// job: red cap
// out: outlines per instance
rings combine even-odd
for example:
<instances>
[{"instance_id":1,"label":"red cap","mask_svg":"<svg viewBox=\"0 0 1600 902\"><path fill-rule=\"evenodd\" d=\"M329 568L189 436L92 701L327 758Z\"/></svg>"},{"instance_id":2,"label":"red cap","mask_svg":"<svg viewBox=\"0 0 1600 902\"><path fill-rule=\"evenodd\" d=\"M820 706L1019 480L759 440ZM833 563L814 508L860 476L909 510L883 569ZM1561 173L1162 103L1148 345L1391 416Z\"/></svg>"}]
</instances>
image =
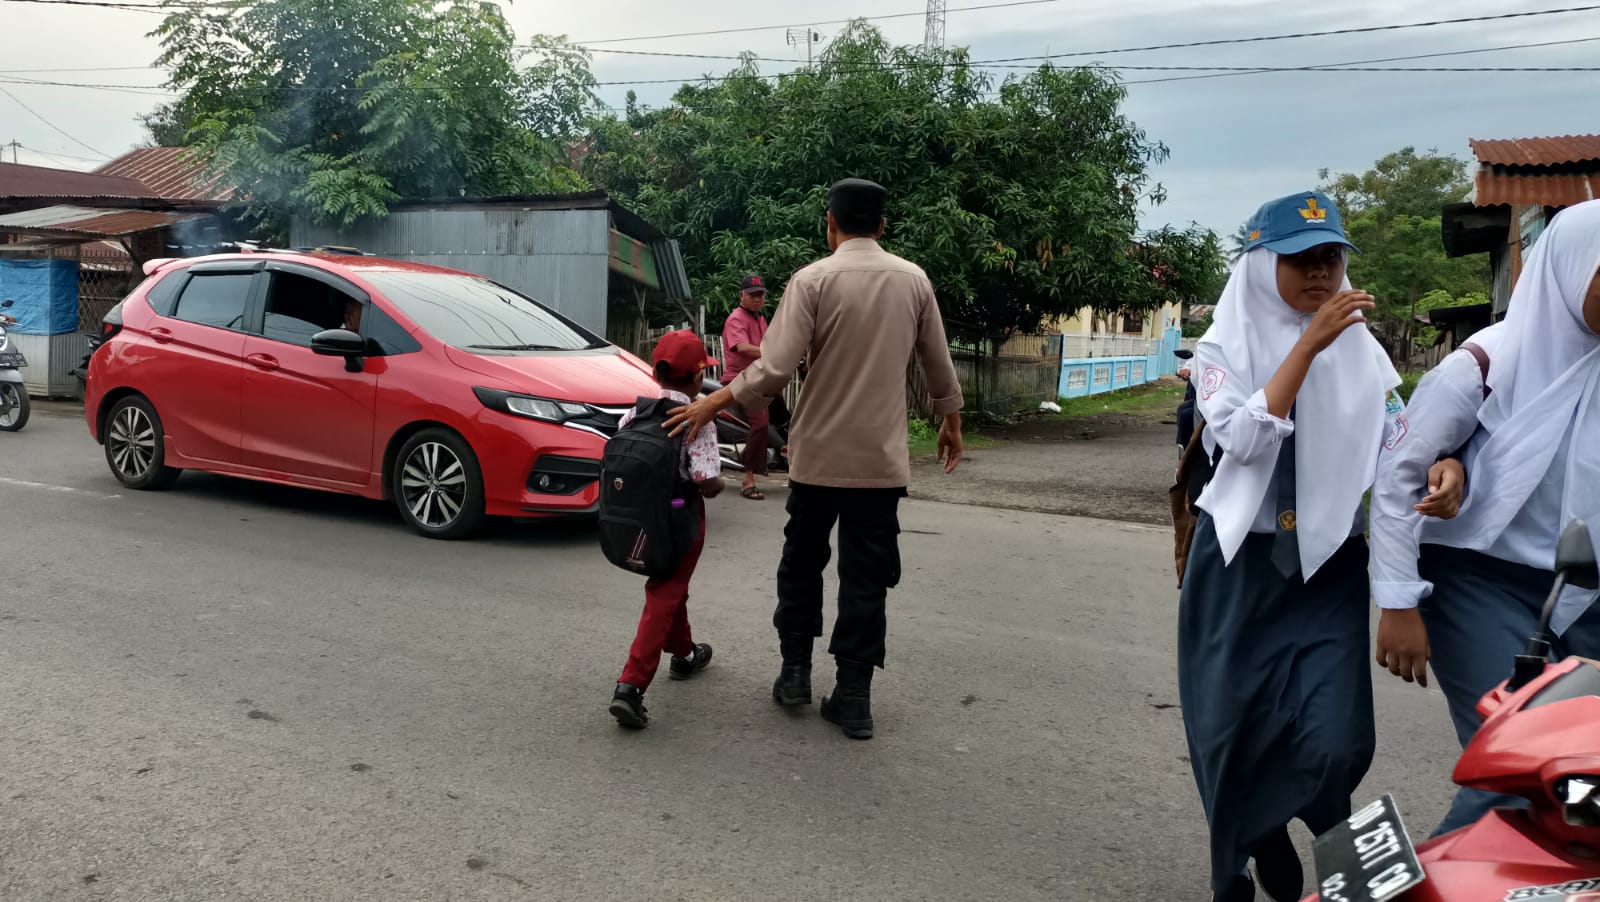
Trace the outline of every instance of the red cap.
<instances>
[{"instance_id":1,"label":"red cap","mask_svg":"<svg viewBox=\"0 0 1600 902\"><path fill-rule=\"evenodd\" d=\"M678 330L667 333L659 340L653 352L653 364L667 363L672 377L685 378L695 375L707 368L720 365L718 361L710 357L702 340L691 330Z\"/></svg>"}]
</instances>

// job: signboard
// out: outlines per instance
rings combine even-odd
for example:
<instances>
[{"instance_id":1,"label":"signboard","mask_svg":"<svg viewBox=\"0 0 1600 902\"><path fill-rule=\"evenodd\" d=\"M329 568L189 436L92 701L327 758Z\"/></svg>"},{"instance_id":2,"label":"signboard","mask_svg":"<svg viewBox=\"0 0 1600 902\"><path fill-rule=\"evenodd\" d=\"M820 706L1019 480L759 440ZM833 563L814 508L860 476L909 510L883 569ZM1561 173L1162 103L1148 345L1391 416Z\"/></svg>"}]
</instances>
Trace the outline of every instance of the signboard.
<instances>
[{"instance_id":1,"label":"signboard","mask_svg":"<svg viewBox=\"0 0 1600 902\"><path fill-rule=\"evenodd\" d=\"M1541 206L1531 206L1522 209L1518 222L1521 248L1524 252L1535 242L1546 226L1545 209Z\"/></svg>"}]
</instances>

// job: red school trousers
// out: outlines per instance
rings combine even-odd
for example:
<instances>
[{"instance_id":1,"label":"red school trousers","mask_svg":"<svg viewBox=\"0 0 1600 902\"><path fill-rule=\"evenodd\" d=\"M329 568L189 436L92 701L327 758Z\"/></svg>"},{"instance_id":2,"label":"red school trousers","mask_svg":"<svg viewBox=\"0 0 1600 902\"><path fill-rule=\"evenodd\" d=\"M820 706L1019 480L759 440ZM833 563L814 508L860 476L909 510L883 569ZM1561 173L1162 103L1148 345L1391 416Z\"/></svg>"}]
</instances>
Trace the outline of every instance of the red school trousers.
<instances>
[{"instance_id":1,"label":"red school trousers","mask_svg":"<svg viewBox=\"0 0 1600 902\"><path fill-rule=\"evenodd\" d=\"M643 690L648 688L659 666L663 651L681 658L693 652L694 646L686 608L689 585L704 546L705 532L704 502L697 495L692 502L697 505L699 525L697 538L670 578L650 578L645 585L645 604L625 668L619 680Z\"/></svg>"}]
</instances>

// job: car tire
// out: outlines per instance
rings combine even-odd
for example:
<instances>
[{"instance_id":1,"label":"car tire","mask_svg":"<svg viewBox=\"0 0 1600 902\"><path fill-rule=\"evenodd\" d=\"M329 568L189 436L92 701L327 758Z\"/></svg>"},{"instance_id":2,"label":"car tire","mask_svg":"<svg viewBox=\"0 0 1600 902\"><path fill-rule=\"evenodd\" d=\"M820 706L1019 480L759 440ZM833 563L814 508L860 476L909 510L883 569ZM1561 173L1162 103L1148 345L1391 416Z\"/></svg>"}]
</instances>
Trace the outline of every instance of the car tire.
<instances>
[{"instance_id":1,"label":"car tire","mask_svg":"<svg viewBox=\"0 0 1600 902\"><path fill-rule=\"evenodd\" d=\"M485 494L479 461L470 444L455 432L440 427L419 431L405 442L396 458L392 476L391 494L402 517L416 532L425 537L444 540L465 538L479 529L485 520Z\"/></svg>"},{"instance_id":2,"label":"car tire","mask_svg":"<svg viewBox=\"0 0 1600 902\"><path fill-rule=\"evenodd\" d=\"M0 417L0 431L13 432L20 431L28 422L31 412L31 401L27 392L19 383L0 383L0 394L4 403L0 407L7 409L7 413Z\"/></svg>"},{"instance_id":3,"label":"car tire","mask_svg":"<svg viewBox=\"0 0 1600 902\"><path fill-rule=\"evenodd\" d=\"M182 471L165 465L164 429L160 417L151 403L145 397L134 395L118 401L107 416L104 437L106 460L115 478L125 486L135 490L159 490L172 486Z\"/></svg>"}]
</instances>

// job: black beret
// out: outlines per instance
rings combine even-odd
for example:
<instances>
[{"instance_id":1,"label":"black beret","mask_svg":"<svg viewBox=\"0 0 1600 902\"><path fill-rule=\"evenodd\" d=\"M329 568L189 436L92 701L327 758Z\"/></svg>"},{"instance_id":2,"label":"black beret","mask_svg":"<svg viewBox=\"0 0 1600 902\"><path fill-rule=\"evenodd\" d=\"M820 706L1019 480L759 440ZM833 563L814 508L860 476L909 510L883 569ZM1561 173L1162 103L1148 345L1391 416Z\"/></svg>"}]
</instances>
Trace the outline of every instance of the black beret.
<instances>
[{"instance_id":1,"label":"black beret","mask_svg":"<svg viewBox=\"0 0 1600 902\"><path fill-rule=\"evenodd\" d=\"M883 186L868 180L850 178L838 182L831 187L828 196L828 209L838 217L847 216L881 218L886 210L887 192Z\"/></svg>"}]
</instances>

